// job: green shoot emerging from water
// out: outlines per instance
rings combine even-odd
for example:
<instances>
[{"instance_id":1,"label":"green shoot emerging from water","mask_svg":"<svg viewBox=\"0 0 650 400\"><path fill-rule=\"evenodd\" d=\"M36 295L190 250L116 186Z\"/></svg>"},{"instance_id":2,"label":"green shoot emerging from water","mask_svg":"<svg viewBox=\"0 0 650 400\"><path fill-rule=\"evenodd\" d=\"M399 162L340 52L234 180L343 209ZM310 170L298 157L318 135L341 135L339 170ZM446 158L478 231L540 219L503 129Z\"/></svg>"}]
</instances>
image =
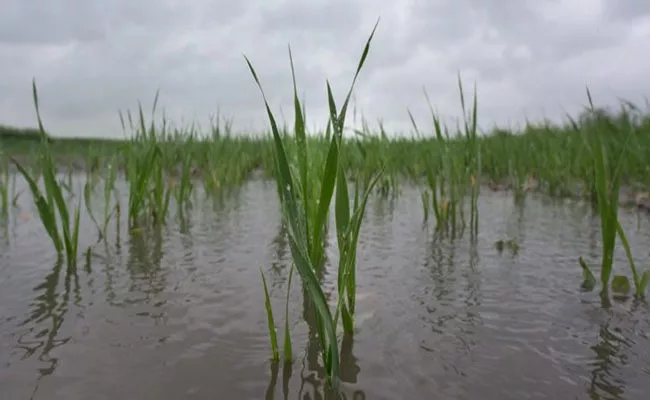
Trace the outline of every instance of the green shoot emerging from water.
<instances>
[{"instance_id":1,"label":"green shoot emerging from water","mask_svg":"<svg viewBox=\"0 0 650 400\"><path fill-rule=\"evenodd\" d=\"M33 80L33 96L41 137L41 149L40 165L43 175L43 181L45 189L45 196L41 192L35 178L28 173L14 158L13 161L21 174L26 179L38 210L40 218L58 253L62 254L65 250L66 259L69 267L76 267L78 247L80 213L81 203L75 207L74 218L71 222L68 206L63 198L61 187L55 176L56 167L51 154L47 137L40 116L36 86ZM61 223L62 231L58 230L57 213Z\"/></svg>"},{"instance_id":2,"label":"green shoot emerging from water","mask_svg":"<svg viewBox=\"0 0 650 400\"><path fill-rule=\"evenodd\" d=\"M267 316L267 320L272 352L272 361L277 362L279 359L278 343L273 310L271 304L266 278L262 270L261 272L265 298L265 305ZM291 362L293 357L292 344L290 334L290 327L288 319L289 313L289 299L294 268L293 263L290 269L286 295L285 310L284 350L284 358L287 363Z\"/></svg>"},{"instance_id":3,"label":"green shoot emerging from water","mask_svg":"<svg viewBox=\"0 0 650 400\"><path fill-rule=\"evenodd\" d=\"M580 131L587 145L591 142L587 138L589 128L589 133L596 136L595 142L589 147L593 158L593 172L595 179L596 203L601 222L602 247L602 259L600 275L603 296L607 293L613 269L615 244L617 236L621 239L629 262L633 277L636 296L643 297L648 284L649 272L645 271L640 277L637 271L626 236L618 220L619 196L621 181L621 167L622 155L619 155L618 162L613 172L611 171L606 147L603 142L605 136L622 128L602 120L595 126L583 127L574 122L573 124L576 130ZM595 277L584 260L580 257L579 262L583 272L583 287L589 289L595 287ZM628 277L621 275L615 275L612 281L612 286L615 291L624 291L630 287ZM630 129L623 149L625 149L630 138L635 133ZM587 91L591 112L594 111L590 93Z\"/></svg>"},{"instance_id":4,"label":"green shoot emerging from water","mask_svg":"<svg viewBox=\"0 0 650 400\"><path fill-rule=\"evenodd\" d=\"M357 207L352 218L349 218L349 202L346 183L340 162L340 151L346 112L354 84L366 58L375 29L373 29L365 47L348 94L338 115L329 83L327 87L332 133L326 162L320 179L309 162L303 111L297 93L293 63L290 57L294 87L294 109L295 115L294 130L296 137L298 165L298 173L293 173L293 166L287 153L288 139L281 134L256 73L247 57L246 60L254 79L262 94L274 138L278 189L283 217L287 224L288 238L292 255L310 303L315 307L318 333L326 374L333 387L338 387L340 368L336 330L336 317L332 316L327 301L316 272L321 266L323 255L323 240L329 208L336 184L337 190L337 235L343 246L339 248L339 306L347 287L348 303L344 308L350 315L354 310L354 291L349 290L349 281L354 282L353 264L350 260L356 256L356 243L362 212L361 207ZM320 186L320 192L309 185L315 175ZM365 198L377 179L368 186L362 206L365 206Z\"/></svg>"}]
</instances>

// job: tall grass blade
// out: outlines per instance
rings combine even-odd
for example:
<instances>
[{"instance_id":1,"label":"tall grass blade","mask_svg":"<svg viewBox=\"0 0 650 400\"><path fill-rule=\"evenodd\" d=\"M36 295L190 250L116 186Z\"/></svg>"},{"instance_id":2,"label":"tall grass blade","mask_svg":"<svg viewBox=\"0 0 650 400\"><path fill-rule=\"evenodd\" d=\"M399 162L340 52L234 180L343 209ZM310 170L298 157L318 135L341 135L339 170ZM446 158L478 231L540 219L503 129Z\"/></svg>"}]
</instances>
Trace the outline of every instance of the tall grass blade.
<instances>
[{"instance_id":1,"label":"tall grass blade","mask_svg":"<svg viewBox=\"0 0 650 400\"><path fill-rule=\"evenodd\" d=\"M245 57L250 70L262 94L271 126L275 144L278 172L278 176L283 213L287 221L288 237L293 259L307 291L310 300L313 304L318 315L319 324L322 324L322 331L318 333L321 341L324 362L328 377L332 380L333 386L338 387L339 373L339 359L336 332L327 302L318 280L314 272L314 268L308 255L307 234L304 228L306 216L302 213L298 203L295 186L281 135L274 117L271 111L256 73L250 61Z\"/></svg>"},{"instance_id":2,"label":"tall grass blade","mask_svg":"<svg viewBox=\"0 0 650 400\"><path fill-rule=\"evenodd\" d=\"M265 299L265 305L267 316L267 320L269 333L269 337L271 342L272 354L272 361L278 361L279 357L277 337L272 307L270 302L270 298L267 284L264 272L260 267L260 272L262 277Z\"/></svg>"},{"instance_id":3,"label":"tall grass blade","mask_svg":"<svg viewBox=\"0 0 650 400\"><path fill-rule=\"evenodd\" d=\"M289 303L293 273L294 269L294 265L292 264L290 269L288 281L286 298L285 307L285 321L284 344L284 356L285 362L291 362L293 358L293 355L291 338L289 322Z\"/></svg>"}]
</instances>

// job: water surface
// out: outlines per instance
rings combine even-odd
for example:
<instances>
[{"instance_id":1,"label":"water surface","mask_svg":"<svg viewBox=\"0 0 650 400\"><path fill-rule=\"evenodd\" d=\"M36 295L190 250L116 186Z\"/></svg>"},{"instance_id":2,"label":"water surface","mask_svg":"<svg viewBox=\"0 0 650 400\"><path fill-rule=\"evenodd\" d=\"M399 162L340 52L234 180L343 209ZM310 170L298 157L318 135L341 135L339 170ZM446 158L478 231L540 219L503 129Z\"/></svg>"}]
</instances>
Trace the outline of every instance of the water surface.
<instances>
[{"instance_id":1,"label":"water surface","mask_svg":"<svg viewBox=\"0 0 650 400\"><path fill-rule=\"evenodd\" d=\"M253 181L218 201L198 198L190 217L182 223L173 218L165 229L132 235L111 228L107 244L96 244L96 229L84 215L80 248L93 247L90 265L82 257L76 274L56 264L52 247L26 195L21 198L22 211L15 211L0 236L0 390L2 399L273 399L329 399L323 389L323 373L299 286L292 287L290 318L295 357L292 368L271 365L260 266L268 278L281 341L290 254L281 225L274 182ZM650 388L650 316L648 305L625 298L604 306L596 293L580 293L581 272L576 261L579 255L596 265L600 246L598 221L586 206L530 195L524 207L516 207L508 194L483 193L480 203L480 233L474 240L467 235L455 240L435 236L431 222L423 225L419 191L405 187L397 200L374 198L369 203L359 243L358 276L357 334L343 343L342 360L343 397L347 399L645 399ZM622 215L638 265L649 266L650 220L625 211ZM517 239L520 253L498 252L493 245L496 239ZM623 251L617 251L617 269L629 275ZM324 277L327 290L335 289L334 267ZM330 247L327 253L336 260L336 248Z\"/></svg>"}]
</instances>

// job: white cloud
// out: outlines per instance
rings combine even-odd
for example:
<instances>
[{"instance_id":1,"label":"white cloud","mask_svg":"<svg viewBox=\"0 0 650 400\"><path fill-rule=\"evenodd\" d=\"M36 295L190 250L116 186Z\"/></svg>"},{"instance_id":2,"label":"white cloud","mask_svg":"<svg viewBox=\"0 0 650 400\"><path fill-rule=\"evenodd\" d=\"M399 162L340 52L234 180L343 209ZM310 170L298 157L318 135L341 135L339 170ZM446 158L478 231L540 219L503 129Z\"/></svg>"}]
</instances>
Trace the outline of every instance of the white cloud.
<instances>
[{"instance_id":1,"label":"white cloud","mask_svg":"<svg viewBox=\"0 0 650 400\"><path fill-rule=\"evenodd\" d=\"M381 21L355 93L357 104L371 124L381 118L389 129L410 131L407 107L414 113L420 126L430 129L428 110L421 88L426 87L435 108L444 116L458 116L460 107L456 77L460 72L468 93L476 80L479 96L479 114L482 126L521 122L526 117L562 118L564 111L576 112L586 101L584 90L587 83L599 104L615 104L619 96L639 103L650 90L650 83L645 78L650 62L645 53L650 37L650 3L607 0L471 0L466 2L411 0L389 2L382 0L347 2L340 0L273 0L241 2L197 0L187 4L172 0L91 2L78 0L4 0L0 26L0 123L34 126L35 118L31 98L31 79L36 76L46 128L58 135L121 136L117 109L135 108L140 99L148 110L157 88L161 90L160 104L175 121L197 119L204 124L217 109L233 118L237 130L263 130L267 125L262 100L242 55L251 59L273 108L291 119L291 82L287 46L291 43L300 93L306 95L310 123L322 126L326 115L325 79L330 79L339 103L343 100L365 41L379 15Z\"/></svg>"}]
</instances>

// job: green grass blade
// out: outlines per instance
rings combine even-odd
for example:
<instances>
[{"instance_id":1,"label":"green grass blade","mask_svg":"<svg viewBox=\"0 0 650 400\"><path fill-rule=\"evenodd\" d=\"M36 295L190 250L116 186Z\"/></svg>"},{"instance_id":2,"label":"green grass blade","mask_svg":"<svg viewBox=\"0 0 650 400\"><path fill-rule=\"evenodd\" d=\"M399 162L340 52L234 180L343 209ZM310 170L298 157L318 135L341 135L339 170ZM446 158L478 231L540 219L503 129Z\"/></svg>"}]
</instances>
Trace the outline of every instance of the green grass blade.
<instances>
[{"instance_id":1,"label":"green grass blade","mask_svg":"<svg viewBox=\"0 0 650 400\"><path fill-rule=\"evenodd\" d=\"M75 216L73 225L72 240L71 239L72 244L72 248L70 253L68 257L68 265L75 266L76 268L78 251L79 234L80 218L81 202L81 198L75 210Z\"/></svg>"},{"instance_id":2,"label":"green grass blade","mask_svg":"<svg viewBox=\"0 0 650 400\"><path fill-rule=\"evenodd\" d=\"M308 256L307 241L304 220L305 216L301 214L297 202L295 188L284 146L274 117L271 111L256 73L250 61L245 58L250 70L262 94L271 126L275 144L278 172L278 179L281 184L281 198L284 214L287 219L288 237L293 259L300 276L318 315L318 319L322 325L323 331L320 335L322 344L327 342L323 349L325 362L328 373L334 387L338 387L339 379L339 359L336 332L327 302L319 282L315 275L313 266Z\"/></svg>"},{"instance_id":3,"label":"green grass blade","mask_svg":"<svg viewBox=\"0 0 650 400\"><path fill-rule=\"evenodd\" d=\"M642 281L639 275L632 255L630 246L626 236L621 225L619 221L617 221L617 231L627 257L632 272L636 295L641 298L644 294L644 289L642 286Z\"/></svg>"},{"instance_id":4,"label":"green grass blade","mask_svg":"<svg viewBox=\"0 0 650 400\"><path fill-rule=\"evenodd\" d=\"M339 360L338 347L335 325L325 297L319 282L314 273L312 267L305 250L301 249L294 236L289 234L289 242L295 264L309 294L309 297L319 316L319 320L322 326L326 341L326 348L322 350L326 353L325 361L329 370L329 376L332 381L334 387L337 387L339 382L339 372L340 364Z\"/></svg>"},{"instance_id":5,"label":"green grass blade","mask_svg":"<svg viewBox=\"0 0 650 400\"><path fill-rule=\"evenodd\" d=\"M350 233L351 237L347 255L349 259L348 261L349 265L355 265L355 262L358 240L361 228L361 224L363 219L370 194L375 188L385 169L385 165L380 168L380 169L365 190L361 201L355 211L351 219L351 229ZM350 310L354 315L355 309L356 287L356 272L354 268L349 273L347 285L349 290L347 290Z\"/></svg>"},{"instance_id":6,"label":"green grass blade","mask_svg":"<svg viewBox=\"0 0 650 400\"><path fill-rule=\"evenodd\" d=\"M306 245L306 233L303 228L304 226L304 216L300 216L296 199L295 185L293 181L287 156L277 124L271 111L256 73L250 61L245 57L250 70L261 92L270 122L275 143L278 172L278 178L281 184L281 199L285 205L285 210L288 214L289 221L290 223L288 227L295 232L295 237L305 249Z\"/></svg>"},{"instance_id":7,"label":"green grass blade","mask_svg":"<svg viewBox=\"0 0 650 400\"><path fill-rule=\"evenodd\" d=\"M45 131L40 114L39 106L38 95L35 78L33 78L32 83L32 88L33 100L35 107L35 111L36 111L39 130L41 138L41 142L47 144L48 142L48 138Z\"/></svg>"},{"instance_id":8,"label":"green grass blade","mask_svg":"<svg viewBox=\"0 0 650 400\"><path fill-rule=\"evenodd\" d=\"M310 216L310 180L308 179L309 167L308 153L306 145L306 139L305 124L302 112L302 108L300 102L297 91L297 87L295 74L295 70L290 47L289 48L289 56L290 60L293 86L294 102L294 112L295 116L294 127L294 131L298 148L297 153L299 164L299 170L304 210L306 216ZM305 229L309 233L309 218L305 219L306 224ZM309 235L307 241L308 248L311 248Z\"/></svg>"},{"instance_id":9,"label":"green grass blade","mask_svg":"<svg viewBox=\"0 0 650 400\"><path fill-rule=\"evenodd\" d=\"M322 178L320 196L318 207L313 227L313 233L314 243L322 241L323 230L328 214L334 190L337 173L338 161L338 146L336 138L333 136L330 140L330 144L326 161L325 167ZM322 253L317 256L317 261L321 261Z\"/></svg>"},{"instance_id":10,"label":"green grass blade","mask_svg":"<svg viewBox=\"0 0 650 400\"><path fill-rule=\"evenodd\" d=\"M644 296L650 279L650 271L646 270L642 275L639 286L641 294L641 296Z\"/></svg>"},{"instance_id":11,"label":"green grass blade","mask_svg":"<svg viewBox=\"0 0 650 400\"><path fill-rule=\"evenodd\" d=\"M290 269L288 281L286 298L285 309L285 321L284 344L284 356L285 362L290 362L293 358L291 336L290 332L289 319L289 303L291 287L293 273L294 269L294 265L292 264Z\"/></svg>"},{"instance_id":12,"label":"green grass blade","mask_svg":"<svg viewBox=\"0 0 650 400\"><path fill-rule=\"evenodd\" d=\"M345 177L345 173L340 165L339 166L336 192L335 209L335 216L338 242L340 250L347 231L350 218L350 213L349 196L347 184Z\"/></svg>"},{"instance_id":13,"label":"green grass blade","mask_svg":"<svg viewBox=\"0 0 650 400\"><path fill-rule=\"evenodd\" d=\"M343 246L345 250L342 254L339 266L339 283L338 290L339 298L335 315L335 321L338 320L339 310L341 315L344 331L349 334L353 334L354 323L353 322L356 305L356 258L358 239L363 218L370 193L372 192L383 173L385 166L382 166L380 170L366 187L361 200L356 207L347 227L346 232L342 235L345 239Z\"/></svg>"},{"instance_id":14,"label":"green grass blade","mask_svg":"<svg viewBox=\"0 0 650 400\"><path fill-rule=\"evenodd\" d=\"M102 230L93 213L92 209L92 205L91 190L92 190L90 182L86 182L84 186L84 198L87 211L92 221L95 225L98 231L100 238L100 240L103 235Z\"/></svg>"},{"instance_id":15,"label":"green grass blade","mask_svg":"<svg viewBox=\"0 0 650 400\"><path fill-rule=\"evenodd\" d=\"M272 361L279 361L279 355L278 348L277 337L273 315L273 312L268 291L268 288L265 275L260 267L260 272L262 277L265 299L265 305L267 316L267 320L269 333L269 337L271 342L272 354Z\"/></svg>"},{"instance_id":16,"label":"green grass blade","mask_svg":"<svg viewBox=\"0 0 650 400\"><path fill-rule=\"evenodd\" d=\"M355 84L369 52L371 42L373 38L379 23L380 18L378 18L368 39L365 45L349 90L346 97L337 120L335 120L338 125L338 131L342 133L344 126L345 119L348 107L349 101L351 97L353 90Z\"/></svg>"},{"instance_id":17,"label":"green grass blade","mask_svg":"<svg viewBox=\"0 0 650 400\"><path fill-rule=\"evenodd\" d=\"M16 166L19 171L26 180L28 184L38 210L40 218L58 253L62 253L63 249L63 246L57 226L57 222L53 207L45 198L42 194L36 182L22 166L22 165L12 158L11 160Z\"/></svg>"}]
</instances>

